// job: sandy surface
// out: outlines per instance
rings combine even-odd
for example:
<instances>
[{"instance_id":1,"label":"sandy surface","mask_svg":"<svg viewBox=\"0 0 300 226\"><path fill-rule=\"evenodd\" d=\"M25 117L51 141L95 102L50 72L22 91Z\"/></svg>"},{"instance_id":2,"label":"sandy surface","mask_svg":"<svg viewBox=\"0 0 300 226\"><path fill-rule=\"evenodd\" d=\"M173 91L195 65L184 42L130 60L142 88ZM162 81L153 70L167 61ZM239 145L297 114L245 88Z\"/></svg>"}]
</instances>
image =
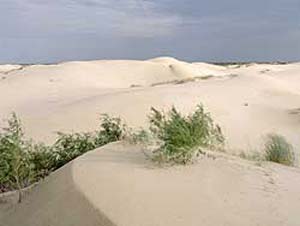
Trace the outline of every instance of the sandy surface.
<instances>
[{"instance_id":1,"label":"sandy surface","mask_svg":"<svg viewBox=\"0 0 300 226\"><path fill-rule=\"evenodd\" d=\"M141 127L147 125L147 116L151 106L166 109L173 105L185 112L192 110L199 103L203 103L223 129L227 140L227 145L233 152L259 150L262 139L265 134L274 132L284 135L294 146L299 147L300 121L300 63L284 65L262 65L252 64L248 65L223 67L204 63L188 63L179 61L172 58L165 57L142 61L105 61L69 62L56 65L34 65L15 70L16 66L8 73L6 69L5 79L0 79L0 119L7 117L14 110L23 120L28 136L51 143L57 131L83 131L96 129L100 113L107 113L121 117L131 126ZM197 81L175 84L171 81L186 81L196 77Z\"/></svg>"},{"instance_id":2,"label":"sandy surface","mask_svg":"<svg viewBox=\"0 0 300 226\"><path fill-rule=\"evenodd\" d=\"M237 226L270 225L276 226L299 225L300 193L300 170L296 168L286 167L275 164L265 163L261 166L254 165L256 163L216 153L209 157L204 157L196 164L187 167L181 166L169 168L159 168L148 160L139 148L120 143L114 143L86 154L52 175L32 192L23 203L7 212L0 221L0 226L19 226L21 221L23 226L54 225L58 226L75 225L89 225L156 226L163 226L167 225L178 226L188 225L193 226L204 225L208 226L223 225Z\"/></svg>"},{"instance_id":3,"label":"sandy surface","mask_svg":"<svg viewBox=\"0 0 300 226\"><path fill-rule=\"evenodd\" d=\"M141 61L106 61L68 62L55 65L33 65L29 66L11 65L0 66L0 119L7 117L14 110L22 120L28 136L43 141L52 142L56 131L90 131L96 129L100 113L107 113L122 117L128 125L136 127L147 126L147 116L151 106L166 109L174 105L185 113L189 112L201 102L223 129L226 139L226 148L228 153L262 151L261 147L264 136L269 133L283 134L294 147L298 165L300 153L300 63L283 65L257 64L224 67L202 63L188 63L165 57ZM300 169L265 163L260 167L252 163L227 156L215 159L204 158L197 165L164 169L154 168L145 158L139 148L113 144L85 155L52 175L33 190L24 203L12 209L5 209L0 214L0 226L21 225L27 226L44 225L120 225L124 226L163 225L299 225L300 193Z\"/></svg>"}]
</instances>

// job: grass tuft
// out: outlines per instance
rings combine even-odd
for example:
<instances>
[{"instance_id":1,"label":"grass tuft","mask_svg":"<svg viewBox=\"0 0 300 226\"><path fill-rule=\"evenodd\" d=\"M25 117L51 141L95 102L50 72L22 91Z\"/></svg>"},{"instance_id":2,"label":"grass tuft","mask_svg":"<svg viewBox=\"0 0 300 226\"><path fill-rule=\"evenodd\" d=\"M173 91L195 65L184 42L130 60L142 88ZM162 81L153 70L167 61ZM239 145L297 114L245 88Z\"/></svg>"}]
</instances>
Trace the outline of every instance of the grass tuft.
<instances>
[{"instance_id":1,"label":"grass tuft","mask_svg":"<svg viewBox=\"0 0 300 226\"><path fill-rule=\"evenodd\" d=\"M274 134L269 134L265 143L265 160L270 161L290 166L294 165L295 158L292 145L288 143L284 137L280 135Z\"/></svg>"}]
</instances>

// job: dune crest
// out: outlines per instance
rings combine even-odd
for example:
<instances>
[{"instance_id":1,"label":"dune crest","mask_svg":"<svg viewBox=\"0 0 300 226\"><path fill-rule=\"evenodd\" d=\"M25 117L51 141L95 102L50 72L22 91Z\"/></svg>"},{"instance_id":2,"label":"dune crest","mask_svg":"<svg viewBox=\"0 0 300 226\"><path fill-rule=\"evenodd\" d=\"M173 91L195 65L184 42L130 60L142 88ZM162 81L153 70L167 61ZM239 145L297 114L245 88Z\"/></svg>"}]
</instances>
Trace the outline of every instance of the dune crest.
<instances>
[{"instance_id":1,"label":"dune crest","mask_svg":"<svg viewBox=\"0 0 300 226\"><path fill-rule=\"evenodd\" d=\"M300 63L282 65L274 64L254 64L221 66L204 63L187 63L167 56L144 61L124 60L109 60L78 62L66 62L55 65L32 65L28 66L12 65L0 66L0 118L4 119L14 110L22 120L27 135L38 141L52 142L56 132L85 131L92 131L97 128L97 122L100 114L107 113L113 116L120 116L130 127L148 127L148 115L151 107L167 110L173 105L183 113L188 113L201 103L223 130L226 140L226 154L213 153L211 158L206 156L194 165L185 167L163 168L155 167L143 154L140 148L122 143L113 143L79 157L51 175L34 188L20 205L0 213L0 226L78 225L137 226L218 225L282 225L295 226L299 224L300 195L300 168L291 168L269 163L259 166L228 154L262 152L262 142L267 133L276 133L282 135L294 146L296 160L299 166L300 128ZM0 121L1 128L4 121Z\"/></svg>"},{"instance_id":2,"label":"dune crest","mask_svg":"<svg viewBox=\"0 0 300 226\"><path fill-rule=\"evenodd\" d=\"M235 151L259 149L262 137L266 134L274 132L284 135L296 148L300 145L298 137L300 133L298 112L300 100L299 76L300 65L296 63L283 65L273 64L255 64L226 66L220 66L203 63L188 63L169 57L163 57L144 61L124 60L107 60L80 62L66 62L55 65L35 65L27 66L20 70L13 70L6 74L6 79L0 80L0 118L7 118L13 110L23 119L26 132L29 136L39 140L51 142L56 131L77 131L94 130L100 113L107 113L122 117L131 126L147 126L147 115L151 106L166 109L174 105L184 112L188 112L198 104L202 102L222 127L227 139L228 149Z\"/></svg>"},{"instance_id":3,"label":"dune crest","mask_svg":"<svg viewBox=\"0 0 300 226\"><path fill-rule=\"evenodd\" d=\"M258 167L254 163L217 153L212 157L203 157L196 165L167 168L160 168L152 165L139 148L123 143L114 143L88 153L82 156L53 174L33 190L29 196L15 209L7 213L0 221L0 226L19 226L21 221L23 226L54 225L72 225L77 226L108 225L136 226L169 225L178 226L203 224L209 226L225 224L236 226L243 225L247 226L258 225L298 225L299 221L298 211L300 207L299 196L300 181L294 178L300 178L300 173L299 169L281 166L274 164L267 164L263 167Z\"/></svg>"}]
</instances>

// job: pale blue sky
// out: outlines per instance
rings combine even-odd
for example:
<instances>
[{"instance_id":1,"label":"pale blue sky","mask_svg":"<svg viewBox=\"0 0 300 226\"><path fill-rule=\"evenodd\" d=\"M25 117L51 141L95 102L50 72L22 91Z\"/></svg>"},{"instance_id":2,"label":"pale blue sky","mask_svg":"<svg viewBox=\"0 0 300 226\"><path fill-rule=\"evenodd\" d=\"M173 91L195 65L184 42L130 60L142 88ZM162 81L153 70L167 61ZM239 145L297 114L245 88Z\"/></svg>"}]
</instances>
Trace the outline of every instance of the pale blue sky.
<instances>
[{"instance_id":1,"label":"pale blue sky","mask_svg":"<svg viewBox=\"0 0 300 226\"><path fill-rule=\"evenodd\" d=\"M151 57L168 55L181 59L191 61L266 61L277 60L300 61L300 0L165 0L32 0L0 0L0 63L46 63L71 60L106 59L146 59Z\"/></svg>"}]
</instances>

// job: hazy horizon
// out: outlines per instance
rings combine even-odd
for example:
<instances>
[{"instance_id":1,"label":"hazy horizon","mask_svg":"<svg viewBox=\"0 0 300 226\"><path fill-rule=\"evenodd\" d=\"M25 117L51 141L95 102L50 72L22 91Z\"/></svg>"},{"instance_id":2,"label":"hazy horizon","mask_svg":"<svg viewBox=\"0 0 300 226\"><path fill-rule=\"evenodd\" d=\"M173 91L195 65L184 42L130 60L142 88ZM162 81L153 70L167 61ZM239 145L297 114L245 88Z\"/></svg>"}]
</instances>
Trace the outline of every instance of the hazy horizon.
<instances>
[{"instance_id":1,"label":"hazy horizon","mask_svg":"<svg viewBox=\"0 0 300 226\"><path fill-rule=\"evenodd\" d=\"M0 65L22 65L26 66L38 64L43 65L53 65L60 64L66 62L87 61L91 61L112 60L134 60L141 61L148 60L156 58L165 57L170 57L178 60L181 61L192 63L202 62L219 65L225 64L240 64L255 63L259 64L268 63L281 64L292 63L296 63L300 62L300 60L292 60L288 61L282 60L234 60L225 61L227 60L214 61L204 60L187 60L182 58L178 58L173 56L153 56L155 57L145 58L94 58L88 59L90 58L74 59L65 59L54 61L40 62L42 61L28 62L0 62Z\"/></svg>"},{"instance_id":2,"label":"hazy horizon","mask_svg":"<svg viewBox=\"0 0 300 226\"><path fill-rule=\"evenodd\" d=\"M295 0L260 0L246 1L235 0L221 1L213 0L209 2L201 0L189 0L185 1L173 0L117 0L113 2L106 0L60 0L48 2L40 0L2 0L0 6L0 64L9 63L29 64L40 63L54 63L72 60L121 59L147 59L159 56L170 56L187 61L223 62L242 61L258 62L263 61L300 61L300 0Z\"/></svg>"}]
</instances>

